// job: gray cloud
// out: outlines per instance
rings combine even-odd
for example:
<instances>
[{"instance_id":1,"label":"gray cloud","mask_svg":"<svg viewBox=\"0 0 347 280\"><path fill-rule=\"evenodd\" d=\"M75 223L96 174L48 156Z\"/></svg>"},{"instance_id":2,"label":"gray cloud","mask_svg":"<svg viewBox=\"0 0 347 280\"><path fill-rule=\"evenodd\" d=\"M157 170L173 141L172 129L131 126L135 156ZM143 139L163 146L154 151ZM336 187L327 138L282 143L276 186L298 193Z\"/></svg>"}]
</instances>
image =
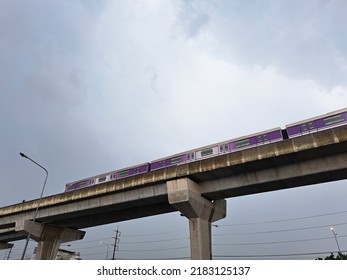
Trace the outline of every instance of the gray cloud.
<instances>
[{"instance_id":1,"label":"gray cloud","mask_svg":"<svg viewBox=\"0 0 347 280\"><path fill-rule=\"evenodd\" d=\"M345 2L208 1L0 1L0 129L1 133L0 158L2 183L0 187L0 205L3 206L38 197L44 176L40 170L17 154L22 151L49 169L49 174L46 195L62 192L65 183L104 172L152 160L182 151L296 121L337 109L346 104L346 50L343 13ZM226 224L232 221L277 219L299 216L306 211L310 191L315 200L310 203L312 213L341 210L342 203L330 203L334 208L324 208L319 201L323 186L302 191L302 207L291 208L298 195L296 191L231 199ZM176 213L165 217L156 217L122 223L122 227L130 235L139 228L149 231L148 220L154 225L169 221L168 229L174 231L176 226L183 228L182 238L186 239L187 223ZM113 225L89 230L85 241L98 240L95 251L101 249L99 236L110 237L114 230ZM328 185L338 196L337 200L346 195L342 184ZM286 202L287 206L277 211L269 210L269 203L275 207ZM129 253L123 252L124 256L134 257Z\"/></svg>"},{"instance_id":2,"label":"gray cloud","mask_svg":"<svg viewBox=\"0 0 347 280\"><path fill-rule=\"evenodd\" d=\"M346 66L346 50L347 35L343 27L345 20L344 12L347 8L345 2L341 1L322 2L318 1L292 1L288 2L278 1L241 1L216 1L208 6L210 25L208 30L213 38L218 43L215 43L217 53L220 58L249 65L255 65L272 66L286 75L302 79L311 79L325 87L332 88L337 84L345 86Z\"/></svg>"},{"instance_id":3,"label":"gray cloud","mask_svg":"<svg viewBox=\"0 0 347 280\"><path fill-rule=\"evenodd\" d=\"M209 22L209 17L207 12L197 2L193 1L184 1L180 2L181 6L179 10L178 19L178 23L182 26L185 33L187 34L188 38L192 38L198 35L201 31Z\"/></svg>"}]
</instances>

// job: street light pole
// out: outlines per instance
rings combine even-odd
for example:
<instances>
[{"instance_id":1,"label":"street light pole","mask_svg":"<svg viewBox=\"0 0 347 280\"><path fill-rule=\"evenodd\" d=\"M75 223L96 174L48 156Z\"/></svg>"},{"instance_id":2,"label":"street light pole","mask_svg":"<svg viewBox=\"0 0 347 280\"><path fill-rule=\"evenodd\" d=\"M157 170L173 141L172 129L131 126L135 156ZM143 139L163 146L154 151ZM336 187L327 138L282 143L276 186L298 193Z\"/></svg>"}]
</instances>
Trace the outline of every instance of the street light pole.
<instances>
[{"instance_id":1,"label":"street light pole","mask_svg":"<svg viewBox=\"0 0 347 280\"><path fill-rule=\"evenodd\" d=\"M107 247L106 260L108 260L109 252L109 248L110 244L103 242L105 241L100 241L101 246L102 245L106 245Z\"/></svg>"},{"instance_id":2,"label":"street light pole","mask_svg":"<svg viewBox=\"0 0 347 280\"><path fill-rule=\"evenodd\" d=\"M48 173L47 169L29 157L24 154L25 153L20 152L20 156L27 159L31 161L38 166L43 169L46 173L46 175L43 186L38 203L33 217L32 224L32 225L29 230L25 245L23 251L22 255L21 260L24 260L25 254L27 249L31 234L38 212L40 204L44 191L48 177Z\"/></svg>"},{"instance_id":3,"label":"street light pole","mask_svg":"<svg viewBox=\"0 0 347 280\"><path fill-rule=\"evenodd\" d=\"M333 227L330 228L334 236L338 249L339 254L341 254L341 252L339 244L337 238L337 233L335 232Z\"/></svg>"}]
</instances>

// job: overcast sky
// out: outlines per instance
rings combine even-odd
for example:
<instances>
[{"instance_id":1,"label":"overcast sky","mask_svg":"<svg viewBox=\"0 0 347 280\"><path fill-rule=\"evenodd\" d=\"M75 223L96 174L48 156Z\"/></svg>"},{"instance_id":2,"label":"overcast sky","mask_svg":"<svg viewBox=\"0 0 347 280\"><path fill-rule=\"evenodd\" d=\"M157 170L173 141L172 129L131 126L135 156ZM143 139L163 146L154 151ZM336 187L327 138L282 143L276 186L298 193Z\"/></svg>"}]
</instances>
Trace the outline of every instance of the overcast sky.
<instances>
[{"instance_id":1,"label":"overcast sky","mask_svg":"<svg viewBox=\"0 0 347 280\"><path fill-rule=\"evenodd\" d=\"M276 127L283 127L287 124L342 108L347 107L347 39L346 22L347 2L342 0L326 1L219 1L141 0L136 1L50 0L0 0L0 129L1 133L0 158L1 172L0 207L39 197L44 177L42 170L19 156L19 152L24 152L48 169L49 175L45 196L62 192L66 183L101 173L145 162L190 149ZM329 229L332 223L336 224L341 249L347 250L346 202L347 198L346 181L325 184L250 196L228 199L228 217L216 223L221 226L213 229L214 255L226 256L302 254L337 250L335 241ZM84 240L72 244L71 249L80 251L83 259L104 259L107 249L99 242L111 243L117 225L122 233L118 256L122 258L189 258L188 222L177 213L141 219L89 229ZM12 258L20 258L22 242L16 242ZM301 255L292 258L315 258L317 255ZM277 231L273 234L256 232ZM277 244L268 244L273 241L284 242ZM314 227L306 231L302 227ZM29 253L35 242L31 242ZM1 251L0 257L7 252Z\"/></svg>"}]
</instances>

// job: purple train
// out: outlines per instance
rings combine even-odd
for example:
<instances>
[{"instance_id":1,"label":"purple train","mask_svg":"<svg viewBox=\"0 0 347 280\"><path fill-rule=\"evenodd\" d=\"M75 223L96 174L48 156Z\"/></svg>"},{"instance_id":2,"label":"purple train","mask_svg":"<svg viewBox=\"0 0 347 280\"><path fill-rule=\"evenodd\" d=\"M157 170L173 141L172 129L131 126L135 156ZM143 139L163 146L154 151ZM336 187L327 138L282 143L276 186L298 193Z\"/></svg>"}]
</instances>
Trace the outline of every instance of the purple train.
<instances>
[{"instance_id":1,"label":"purple train","mask_svg":"<svg viewBox=\"0 0 347 280\"><path fill-rule=\"evenodd\" d=\"M168 167L187 163L238 151L270 143L281 141L288 138L292 138L347 124L347 108L292 124L286 125L285 129L277 128L230 140L192 150L153 161L149 163L145 163L95 176L74 182L66 184L65 188L65 192L71 191L100 184L111 181L117 180Z\"/></svg>"}]
</instances>

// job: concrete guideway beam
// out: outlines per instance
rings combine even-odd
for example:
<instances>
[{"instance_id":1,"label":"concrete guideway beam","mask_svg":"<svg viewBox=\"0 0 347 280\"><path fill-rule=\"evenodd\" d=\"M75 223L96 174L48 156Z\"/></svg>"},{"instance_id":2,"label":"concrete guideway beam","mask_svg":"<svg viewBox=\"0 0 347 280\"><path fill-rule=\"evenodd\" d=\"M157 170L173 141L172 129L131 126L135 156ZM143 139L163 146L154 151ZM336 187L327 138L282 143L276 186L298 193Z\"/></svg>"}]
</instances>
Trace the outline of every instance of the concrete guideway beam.
<instances>
[{"instance_id":1,"label":"concrete guideway beam","mask_svg":"<svg viewBox=\"0 0 347 280\"><path fill-rule=\"evenodd\" d=\"M63 243L83 239L86 231L82 231L73 229L47 225L35 222L29 221L25 221L24 228L27 232L31 232L30 233L31 238L38 242L38 245L35 259L40 260L53 260L55 259L60 246Z\"/></svg>"},{"instance_id":2,"label":"concrete guideway beam","mask_svg":"<svg viewBox=\"0 0 347 280\"><path fill-rule=\"evenodd\" d=\"M213 201L208 200L201 196L199 185L193 181L187 178L183 178L177 180L167 181L168 201L172 205L186 217L189 219L190 241L191 259L196 260L208 260L212 259L211 223L226 217L226 200L224 199Z\"/></svg>"}]
</instances>

